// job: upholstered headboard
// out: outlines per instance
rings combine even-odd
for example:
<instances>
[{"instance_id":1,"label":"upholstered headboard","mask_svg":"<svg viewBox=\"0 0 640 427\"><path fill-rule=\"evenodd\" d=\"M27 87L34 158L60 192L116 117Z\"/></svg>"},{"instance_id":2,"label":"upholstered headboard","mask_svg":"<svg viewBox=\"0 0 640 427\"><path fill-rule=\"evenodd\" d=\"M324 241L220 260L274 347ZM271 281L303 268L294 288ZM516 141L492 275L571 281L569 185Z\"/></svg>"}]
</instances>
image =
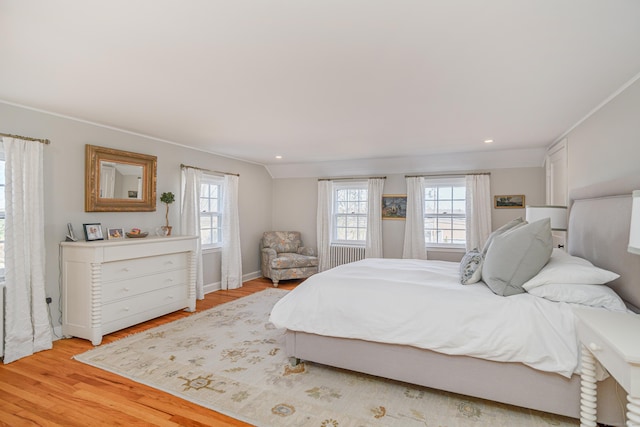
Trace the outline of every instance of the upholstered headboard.
<instances>
[{"instance_id":1,"label":"upholstered headboard","mask_svg":"<svg viewBox=\"0 0 640 427\"><path fill-rule=\"evenodd\" d=\"M632 310L640 313L640 256L628 252L629 233L632 201L631 192L640 188L640 176L633 176L570 191L570 209L568 235L568 250L570 254L587 259L597 266L621 274L619 278L608 285L625 300Z\"/></svg>"}]
</instances>

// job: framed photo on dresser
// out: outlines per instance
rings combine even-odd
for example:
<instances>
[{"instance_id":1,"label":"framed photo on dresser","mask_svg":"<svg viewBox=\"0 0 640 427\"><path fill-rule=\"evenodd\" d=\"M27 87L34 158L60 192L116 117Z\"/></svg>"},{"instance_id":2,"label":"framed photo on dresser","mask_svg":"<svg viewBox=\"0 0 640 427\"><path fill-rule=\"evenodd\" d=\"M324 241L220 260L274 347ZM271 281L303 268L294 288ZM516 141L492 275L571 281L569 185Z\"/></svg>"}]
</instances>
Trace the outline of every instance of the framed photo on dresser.
<instances>
[{"instance_id":1,"label":"framed photo on dresser","mask_svg":"<svg viewBox=\"0 0 640 427\"><path fill-rule=\"evenodd\" d=\"M83 227L86 241L104 240L101 224L99 223L91 223L89 224L83 224Z\"/></svg>"},{"instance_id":2,"label":"framed photo on dresser","mask_svg":"<svg viewBox=\"0 0 640 427\"><path fill-rule=\"evenodd\" d=\"M110 240L124 239L125 234L122 228L108 228L107 231L107 239Z\"/></svg>"}]
</instances>

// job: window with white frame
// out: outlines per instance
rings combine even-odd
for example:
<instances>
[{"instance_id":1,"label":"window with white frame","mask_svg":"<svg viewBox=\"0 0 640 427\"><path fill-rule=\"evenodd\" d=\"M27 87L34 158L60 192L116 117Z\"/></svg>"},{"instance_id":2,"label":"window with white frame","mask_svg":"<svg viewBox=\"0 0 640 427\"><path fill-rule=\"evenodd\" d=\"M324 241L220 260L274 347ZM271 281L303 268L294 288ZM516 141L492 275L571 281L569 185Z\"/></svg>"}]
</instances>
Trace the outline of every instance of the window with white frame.
<instances>
[{"instance_id":1,"label":"window with white frame","mask_svg":"<svg viewBox=\"0 0 640 427\"><path fill-rule=\"evenodd\" d=\"M333 182L333 230L332 243L343 244L364 245L366 242L368 190L366 181L352 181L348 182Z\"/></svg>"},{"instance_id":2,"label":"window with white frame","mask_svg":"<svg viewBox=\"0 0 640 427\"><path fill-rule=\"evenodd\" d=\"M222 244L222 203L223 185L224 181L222 177L204 174L201 179L200 198L200 232L201 244L203 248L220 247Z\"/></svg>"},{"instance_id":3,"label":"window with white frame","mask_svg":"<svg viewBox=\"0 0 640 427\"><path fill-rule=\"evenodd\" d=\"M425 179L424 201L425 205L424 214L425 242L427 247L464 247L466 242L466 186L464 177L448 177L442 178Z\"/></svg>"}]
</instances>

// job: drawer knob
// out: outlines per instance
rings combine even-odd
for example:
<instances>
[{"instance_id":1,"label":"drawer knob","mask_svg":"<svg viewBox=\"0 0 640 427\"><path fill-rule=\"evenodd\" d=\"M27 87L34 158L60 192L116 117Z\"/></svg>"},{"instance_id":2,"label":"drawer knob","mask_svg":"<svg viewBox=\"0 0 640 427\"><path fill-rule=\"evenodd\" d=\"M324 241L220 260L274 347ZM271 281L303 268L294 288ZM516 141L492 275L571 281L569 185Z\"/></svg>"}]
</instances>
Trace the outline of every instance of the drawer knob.
<instances>
[{"instance_id":1,"label":"drawer knob","mask_svg":"<svg viewBox=\"0 0 640 427\"><path fill-rule=\"evenodd\" d=\"M128 312L130 309L129 307L125 307L124 310Z\"/></svg>"},{"instance_id":2,"label":"drawer knob","mask_svg":"<svg viewBox=\"0 0 640 427\"><path fill-rule=\"evenodd\" d=\"M128 292L131 290L127 287L126 287L122 289L124 290L122 291Z\"/></svg>"},{"instance_id":3,"label":"drawer knob","mask_svg":"<svg viewBox=\"0 0 640 427\"><path fill-rule=\"evenodd\" d=\"M592 351L601 351L602 349L602 347L593 342L592 341L589 345L589 349Z\"/></svg>"}]
</instances>

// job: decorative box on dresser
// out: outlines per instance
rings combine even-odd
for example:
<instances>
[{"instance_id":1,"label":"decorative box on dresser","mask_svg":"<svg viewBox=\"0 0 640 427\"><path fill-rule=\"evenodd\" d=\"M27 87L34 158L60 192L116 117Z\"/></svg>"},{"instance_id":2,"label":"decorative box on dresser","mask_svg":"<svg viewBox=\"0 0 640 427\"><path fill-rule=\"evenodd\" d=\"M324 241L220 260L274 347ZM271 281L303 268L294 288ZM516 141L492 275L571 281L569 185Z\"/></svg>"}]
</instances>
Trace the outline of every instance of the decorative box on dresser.
<instances>
[{"instance_id":1,"label":"decorative box on dresser","mask_svg":"<svg viewBox=\"0 0 640 427\"><path fill-rule=\"evenodd\" d=\"M597 402L595 361L599 362L627 393L627 426L640 426L640 315L631 313L615 312L587 308L574 310L577 320L577 331L582 350L581 387L581 427L596 427Z\"/></svg>"},{"instance_id":2,"label":"decorative box on dresser","mask_svg":"<svg viewBox=\"0 0 640 427\"><path fill-rule=\"evenodd\" d=\"M62 331L64 335L88 339L95 345L100 345L103 335L182 309L195 312L195 264L196 236L170 236L82 242L61 242L62 295Z\"/></svg>"}]
</instances>

